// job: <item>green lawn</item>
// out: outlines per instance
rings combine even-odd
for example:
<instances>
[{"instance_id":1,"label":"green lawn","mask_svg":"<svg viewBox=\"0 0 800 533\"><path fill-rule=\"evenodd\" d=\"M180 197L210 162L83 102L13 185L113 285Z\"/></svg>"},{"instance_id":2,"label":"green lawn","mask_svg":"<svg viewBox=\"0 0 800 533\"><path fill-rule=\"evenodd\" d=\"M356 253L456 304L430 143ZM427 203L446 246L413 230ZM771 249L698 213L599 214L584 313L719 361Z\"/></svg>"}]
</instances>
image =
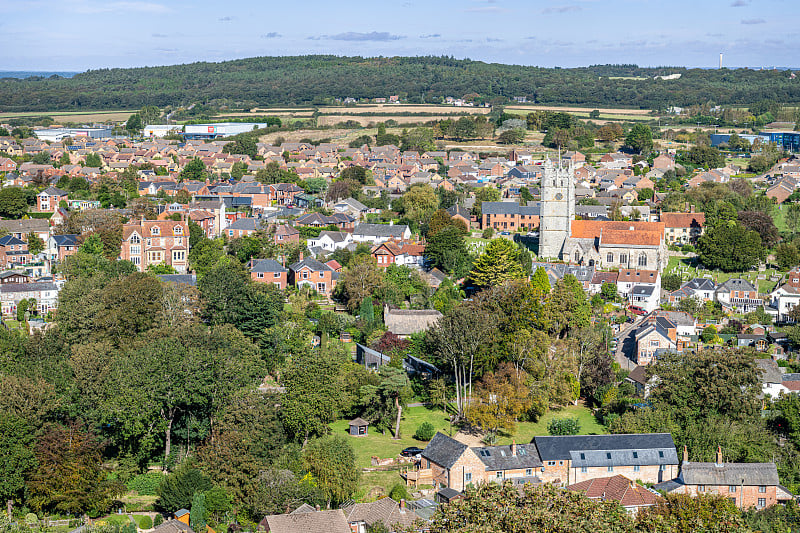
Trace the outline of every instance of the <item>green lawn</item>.
<instances>
[{"instance_id":1,"label":"green lawn","mask_svg":"<svg viewBox=\"0 0 800 533\"><path fill-rule=\"evenodd\" d=\"M371 457L376 456L383 459L396 456L405 448L411 446L425 447L427 443L413 438L416 429L424 421L430 422L435 429L445 434L450 434L450 426L448 417L442 410L434 410L423 407L409 407L404 410L401 422L401 439L394 440L389 430L384 434L370 429L370 435L362 437L347 437L355 452L357 465L361 469L371 467ZM547 425L553 418L564 417L579 417L582 434L596 434L605 433L605 429L594 418L590 409L580 405L548 412L537 423L527 422L519 423L514 435L501 434L498 438L498 444L510 444L512 439L519 443L528 443L536 435L547 435ZM388 493L395 484L402 481L399 475L400 467L389 470L362 472L360 487L355 499L364 501L373 500ZM334 434L348 435L348 420L340 420L330 425ZM458 430L454 427L453 434Z\"/></svg>"}]
</instances>

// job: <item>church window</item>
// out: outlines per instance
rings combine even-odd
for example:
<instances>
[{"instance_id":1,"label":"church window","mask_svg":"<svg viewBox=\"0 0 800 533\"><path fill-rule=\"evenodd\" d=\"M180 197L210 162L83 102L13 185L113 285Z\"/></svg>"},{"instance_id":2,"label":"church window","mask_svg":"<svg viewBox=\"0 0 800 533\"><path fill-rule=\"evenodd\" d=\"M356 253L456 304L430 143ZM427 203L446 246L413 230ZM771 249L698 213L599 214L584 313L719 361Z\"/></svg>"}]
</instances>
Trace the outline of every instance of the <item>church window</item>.
<instances>
[{"instance_id":1,"label":"church window","mask_svg":"<svg viewBox=\"0 0 800 533\"><path fill-rule=\"evenodd\" d=\"M563 195L562 193L558 193L555 195L555 199L560 201L561 200L563 199Z\"/></svg>"},{"instance_id":2,"label":"church window","mask_svg":"<svg viewBox=\"0 0 800 533\"><path fill-rule=\"evenodd\" d=\"M612 263L613 261L613 255L612 253L608 253L607 256L607 261L608 263Z\"/></svg>"},{"instance_id":3,"label":"church window","mask_svg":"<svg viewBox=\"0 0 800 533\"><path fill-rule=\"evenodd\" d=\"M580 254L577 250L574 255L574 258L575 262L579 262L580 260Z\"/></svg>"},{"instance_id":4,"label":"church window","mask_svg":"<svg viewBox=\"0 0 800 533\"><path fill-rule=\"evenodd\" d=\"M625 254L621 254L620 256L619 263L625 265L623 264L627 263L627 255Z\"/></svg>"},{"instance_id":5,"label":"church window","mask_svg":"<svg viewBox=\"0 0 800 533\"><path fill-rule=\"evenodd\" d=\"M639 266L647 266L647 257L645 254L641 254L643 255L640 255L638 263Z\"/></svg>"}]
</instances>

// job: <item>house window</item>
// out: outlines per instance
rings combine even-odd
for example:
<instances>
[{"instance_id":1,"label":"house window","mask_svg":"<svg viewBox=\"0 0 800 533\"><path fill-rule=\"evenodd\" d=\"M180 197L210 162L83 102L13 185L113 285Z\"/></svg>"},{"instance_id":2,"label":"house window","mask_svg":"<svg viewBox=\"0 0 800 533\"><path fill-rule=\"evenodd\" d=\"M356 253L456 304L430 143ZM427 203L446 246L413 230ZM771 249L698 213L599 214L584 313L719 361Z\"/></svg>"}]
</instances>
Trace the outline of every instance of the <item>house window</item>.
<instances>
[{"instance_id":1,"label":"house window","mask_svg":"<svg viewBox=\"0 0 800 533\"><path fill-rule=\"evenodd\" d=\"M140 246L131 246L130 249L130 254L133 255L139 255L141 252Z\"/></svg>"},{"instance_id":2,"label":"house window","mask_svg":"<svg viewBox=\"0 0 800 533\"><path fill-rule=\"evenodd\" d=\"M532 469L526 469L525 472L525 476L532 476Z\"/></svg>"},{"instance_id":3,"label":"house window","mask_svg":"<svg viewBox=\"0 0 800 533\"><path fill-rule=\"evenodd\" d=\"M612 472L614 471L614 467L612 466L608 466L607 468L607 472Z\"/></svg>"},{"instance_id":4,"label":"house window","mask_svg":"<svg viewBox=\"0 0 800 533\"><path fill-rule=\"evenodd\" d=\"M317 291L321 293L325 293L326 291L326 284L324 283L317 283Z\"/></svg>"},{"instance_id":5,"label":"house window","mask_svg":"<svg viewBox=\"0 0 800 533\"><path fill-rule=\"evenodd\" d=\"M257 272L257 278L262 278L264 277L264 273L259 272L258 274Z\"/></svg>"},{"instance_id":6,"label":"house window","mask_svg":"<svg viewBox=\"0 0 800 533\"><path fill-rule=\"evenodd\" d=\"M275 272L273 275L273 277L277 279L278 278L280 278L281 274L280 272Z\"/></svg>"},{"instance_id":7,"label":"house window","mask_svg":"<svg viewBox=\"0 0 800 533\"><path fill-rule=\"evenodd\" d=\"M503 479L503 473L502 471L498 471L496 474L496 478L499 479Z\"/></svg>"},{"instance_id":8,"label":"house window","mask_svg":"<svg viewBox=\"0 0 800 533\"><path fill-rule=\"evenodd\" d=\"M465 483L470 483L472 480L472 474L470 473L466 473L465 476Z\"/></svg>"},{"instance_id":9,"label":"house window","mask_svg":"<svg viewBox=\"0 0 800 533\"><path fill-rule=\"evenodd\" d=\"M638 263L639 266L647 266L647 257L645 254L641 254L639 258Z\"/></svg>"},{"instance_id":10,"label":"house window","mask_svg":"<svg viewBox=\"0 0 800 533\"><path fill-rule=\"evenodd\" d=\"M729 485L729 492L734 493L736 492L737 487L734 485Z\"/></svg>"},{"instance_id":11,"label":"house window","mask_svg":"<svg viewBox=\"0 0 800 533\"><path fill-rule=\"evenodd\" d=\"M151 228L151 235L159 235L160 233L160 231L158 227L155 226Z\"/></svg>"},{"instance_id":12,"label":"house window","mask_svg":"<svg viewBox=\"0 0 800 533\"><path fill-rule=\"evenodd\" d=\"M621 254L619 260L620 264L624 264L627 263L627 255L625 254Z\"/></svg>"},{"instance_id":13,"label":"house window","mask_svg":"<svg viewBox=\"0 0 800 533\"><path fill-rule=\"evenodd\" d=\"M758 492L761 493L766 493L766 486L759 486Z\"/></svg>"},{"instance_id":14,"label":"house window","mask_svg":"<svg viewBox=\"0 0 800 533\"><path fill-rule=\"evenodd\" d=\"M559 461L559 466L563 466L564 462L565 461Z\"/></svg>"},{"instance_id":15,"label":"house window","mask_svg":"<svg viewBox=\"0 0 800 533\"><path fill-rule=\"evenodd\" d=\"M174 228L174 235L183 235L183 231L181 226L177 225Z\"/></svg>"},{"instance_id":16,"label":"house window","mask_svg":"<svg viewBox=\"0 0 800 533\"><path fill-rule=\"evenodd\" d=\"M640 470L640 465L634 465L634 472L639 472Z\"/></svg>"},{"instance_id":17,"label":"house window","mask_svg":"<svg viewBox=\"0 0 800 533\"><path fill-rule=\"evenodd\" d=\"M556 465L556 461L548 461L548 466L554 466Z\"/></svg>"},{"instance_id":18,"label":"house window","mask_svg":"<svg viewBox=\"0 0 800 533\"><path fill-rule=\"evenodd\" d=\"M177 262L186 260L185 259L185 251L173 251L173 262Z\"/></svg>"},{"instance_id":19,"label":"house window","mask_svg":"<svg viewBox=\"0 0 800 533\"><path fill-rule=\"evenodd\" d=\"M580 254L577 250L574 255L574 258L575 262L579 262L580 260Z\"/></svg>"},{"instance_id":20,"label":"house window","mask_svg":"<svg viewBox=\"0 0 800 533\"><path fill-rule=\"evenodd\" d=\"M766 498L758 498L757 502L758 500L757 506L758 508L762 508L766 507Z\"/></svg>"},{"instance_id":21,"label":"house window","mask_svg":"<svg viewBox=\"0 0 800 533\"><path fill-rule=\"evenodd\" d=\"M587 473L588 471L588 467L584 466L582 467L581 468L581 473Z\"/></svg>"},{"instance_id":22,"label":"house window","mask_svg":"<svg viewBox=\"0 0 800 533\"><path fill-rule=\"evenodd\" d=\"M607 261L608 263L612 263L613 261L613 255L612 253L608 253L607 256Z\"/></svg>"},{"instance_id":23,"label":"house window","mask_svg":"<svg viewBox=\"0 0 800 533\"><path fill-rule=\"evenodd\" d=\"M659 466L659 471L666 471L666 465L663 465L663 464Z\"/></svg>"},{"instance_id":24,"label":"house window","mask_svg":"<svg viewBox=\"0 0 800 533\"><path fill-rule=\"evenodd\" d=\"M703 485L698 485L698 489L697 487L698 492L705 492L705 486Z\"/></svg>"},{"instance_id":25,"label":"house window","mask_svg":"<svg viewBox=\"0 0 800 533\"><path fill-rule=\"evenodd\" d=\"M302 279L308 279L309 275L308 271L306 270L305 269L302 273Z\"/></svg>"}]
</instances>

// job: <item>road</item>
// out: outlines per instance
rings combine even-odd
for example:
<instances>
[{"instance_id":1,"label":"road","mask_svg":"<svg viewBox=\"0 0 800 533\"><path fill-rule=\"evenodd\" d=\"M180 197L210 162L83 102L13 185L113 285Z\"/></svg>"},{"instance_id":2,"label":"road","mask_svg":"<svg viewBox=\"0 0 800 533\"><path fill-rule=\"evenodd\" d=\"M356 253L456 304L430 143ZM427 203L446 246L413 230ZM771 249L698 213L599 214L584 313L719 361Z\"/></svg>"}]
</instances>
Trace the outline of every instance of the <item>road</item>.
<instances>
[{"instance_id":1,"label":"road","mask_svg":"<svg viewBox=\"0 0 800 533\"><path fill-rule=\"evenodd\" d=\"M614 353L615 361L619 364L621 368L630 371L637 366L631 358L635 350L635 339L633 334L639 323L638 317L634 323L625 323L617 335L618 340L616 349Z\"/></svg>"}]
</instances>

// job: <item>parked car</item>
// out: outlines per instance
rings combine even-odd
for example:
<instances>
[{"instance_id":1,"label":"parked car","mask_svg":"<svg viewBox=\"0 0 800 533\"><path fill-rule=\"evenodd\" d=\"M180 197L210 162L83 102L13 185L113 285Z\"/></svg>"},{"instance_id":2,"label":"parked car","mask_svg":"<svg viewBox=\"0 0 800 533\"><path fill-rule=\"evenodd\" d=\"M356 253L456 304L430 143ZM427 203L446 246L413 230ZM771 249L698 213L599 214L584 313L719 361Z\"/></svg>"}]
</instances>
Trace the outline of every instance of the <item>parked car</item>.
<instances>
[{"instance_id":1,"label":"parked car","mask_svg":"<svg viewBox=\"0 0 800 533\"><path fill-rule=\"evenodd\" d=\"M642 316L647 314L647 312L642 308L638 306L632 305L631 304L628 308L629 311L637 315Z\"/></svg>"},{"instance_id":2,"label":"parked car","mask_svg":"<svg viewBox=\"0 0 800 533\"><path fill-rule=\"evenodd\" d=\"M409 457L418 455L423 451L422 449L418 447L412 446L413 447L408 447L402 450L401 455L404 457Z\"/></svg>"}]
</instances>

